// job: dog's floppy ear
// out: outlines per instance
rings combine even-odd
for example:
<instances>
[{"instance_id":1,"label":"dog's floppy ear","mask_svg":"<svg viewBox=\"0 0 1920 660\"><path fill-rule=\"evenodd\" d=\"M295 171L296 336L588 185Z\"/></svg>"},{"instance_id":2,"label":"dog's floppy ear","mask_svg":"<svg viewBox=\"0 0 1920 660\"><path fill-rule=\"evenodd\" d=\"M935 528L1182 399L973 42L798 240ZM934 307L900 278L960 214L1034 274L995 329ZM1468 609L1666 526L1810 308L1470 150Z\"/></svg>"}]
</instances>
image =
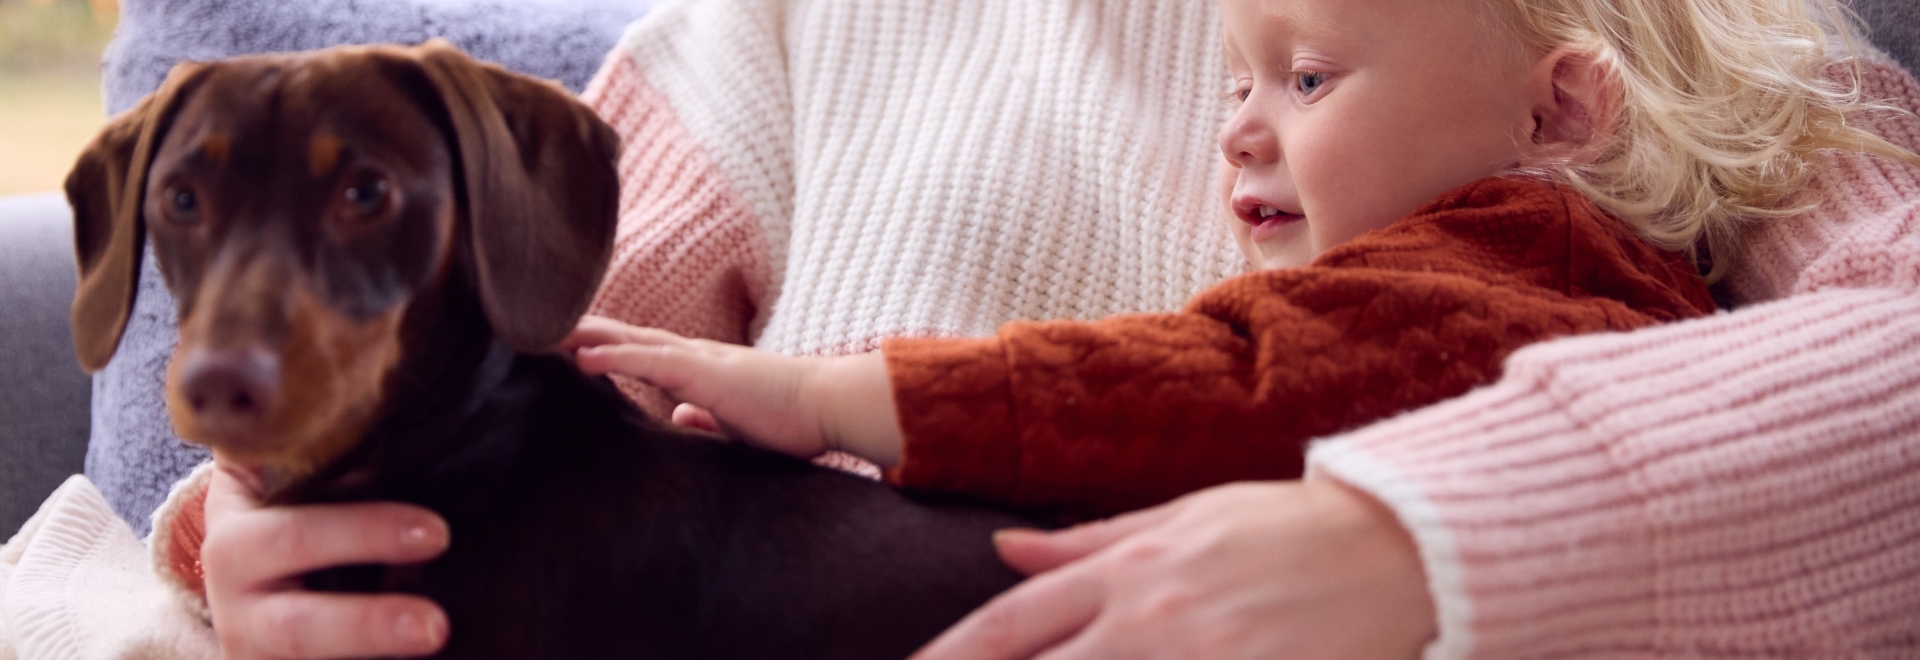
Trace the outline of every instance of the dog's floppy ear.
<instances>
[{"instance_id":1,"label":"dog's floppy ear","mask_svg":"<svg viewBox=\"0 0 1920 660\"><path fill-rule=\"evenodd\" d=\"M568 334L589 306L611 256L618 210L617 133L558 85L513 74L497 66L478 62L443 41L433 40L414 49L414 54L445 105L463 178L468 226L481 301L495 332L518 350L547 349Z\"/></svg>"},{"instance_id":2,"label":"dog's floppy ear","mask_svg":"<svg viewBox=\"0 0 1920 660\"><path fill-rule=\"evenodd\" d=\"M112 119L104 130L85 148L63 185L73 212L76 254L79 276L71 317L74 346L80 363L89 373L103 369L116 350L133 305L145 235L142 207L147 170L181 102L189 96L206 69L201 64L187 63L176 66L161 87L129 110Z\"/></svg>"}]
</instances>

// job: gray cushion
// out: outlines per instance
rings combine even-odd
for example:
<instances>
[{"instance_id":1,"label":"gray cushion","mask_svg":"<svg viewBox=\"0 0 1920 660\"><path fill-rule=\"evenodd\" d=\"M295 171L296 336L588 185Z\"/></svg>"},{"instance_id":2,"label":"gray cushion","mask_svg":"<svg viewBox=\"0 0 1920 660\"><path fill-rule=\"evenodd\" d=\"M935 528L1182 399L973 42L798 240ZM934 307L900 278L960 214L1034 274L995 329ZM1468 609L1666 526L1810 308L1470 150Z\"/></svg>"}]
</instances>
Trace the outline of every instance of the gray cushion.
<instances>
[{"instance_id":1,"label":"gray cushion","mask_svg":"<svg viewBox=\"0 0 1920 660\"><path fill-rule=\"evenodd\" d=\"M654 0L299 0L122 0L121 24L106 56L104 82L110 114L122 111L156 88L175 63L259 52L305 50L340 44L387 42L412 43L435 37L446 38L475 56L579 90L597 70L627 24L643 15ZM94 378L92 432L84 469L122 517L143 537L150 529L149 515L163 500L169 487L207 454L174 438L160 393L165 365L174 343L175 308L150 258L145 261L132 317L114 359Z\"/></svg>"},{"instance_id":2,"label":"gray cushion","mask_svg":"<svg viewBox=\"0 0 1920 660\"><path fill-rule=\"evenodd\" d=\"M1920 72L1920 3L1915 0L1851 0L1851 6L1869 27L1869 38L1875 45L1889 53L1910 72Z\"/></svg>"},{"instance_id":3,"label":"gray cushion","mask_svg":"<svg viewBox=\"0 0 1920 660\"><path fill-rule=\"evenodd\" d=\"M108 114L118 113L158 87L171 67L181 61L215 59L249 53L308 50L343 44L378 43L415 43L436 37L446 38L478 58L497 62L517 71L561 82L577 92L586 84L626 26L643 14L656 0L212 0L123 0L119 28L105 58L105 89Z\"/></svg>"},{"instance_id":4,"label":"gray cushion","mask_svg":"<svg viewBox=\"0 0 1920 660\"><path fill-rule=\"evenodd\" d=\"M4 365L7 393L0 397L0 538L17 529L67 476L80 471L88 433L88 382L74 357L67 318L75 283L70 212L63 196L56 193L25 196L0 197L0 364Z\"/></svg>"}]
</instances>

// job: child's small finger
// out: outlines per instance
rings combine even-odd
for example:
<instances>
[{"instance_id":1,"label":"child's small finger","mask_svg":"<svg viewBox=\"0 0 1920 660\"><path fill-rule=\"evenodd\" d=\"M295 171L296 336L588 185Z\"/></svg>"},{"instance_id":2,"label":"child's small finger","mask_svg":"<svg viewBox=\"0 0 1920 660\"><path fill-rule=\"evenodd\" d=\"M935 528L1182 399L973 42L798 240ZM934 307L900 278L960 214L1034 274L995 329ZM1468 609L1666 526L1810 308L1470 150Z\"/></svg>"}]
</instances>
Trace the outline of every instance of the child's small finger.
<instances>
[{"instance_id":1,"label":"child's small finger","mask_svg":"<svg viewBox=\"0 0 1920 660\"><path fill-rule=\"evenodd\" d=\"M575 352L575 364L584 372L591 375L600 375L608 373L616 373L651 381L647 375L657 370L653 365L655 349L635 350L634 347L620 344L608 344L604 345L584 347Z\"/></svg>"},{"instance_id":2,"label":"child's small finger","mask_svg":"<svg viewBox=\"0 0 1920 660\"><path fill-rule=\"evenodd\" d=\"M623 342L626 330L632 326L607 318L595 316L586 316L577 324L575 329L560 341L555 348L562 351L571 351L584 347Z\"/></svg>"},{"instance_id":3,"label":"child's small finger","mask_svg":"<svg viewBox=\"0 0 1920 660\"><path fill-rule=\"evenodd\" d=\"M599 331L582 328L577 328L554 345L554 350L562 352L570 352L582 348L613 343L617 343L618 339Z\"/></svg>"},{"instance_id":4,"label":"child's small finger","mask_svg":"<svg viewBox=\"0 0 1920 660\"><path fill-rule=\"evenodd\" d=\"M710 411L695 405L687 403L681 403L674 408L671 417L673 424L718 434L725 433Z\"/></svg>"},{"instance_id":5,"label":"child's small finger","mask_svg":"<svg viewBox=\"0 0 1920 660\"><path fill-rule=\"evenodd\" d=\"M576 352L576 366L589 375L613 373L640 379L670 392L685 385L688 375L697 369L697 357L688 351L672 347L623 343L582 348Z\"/></svg>"},{"instance_id":6,"label":"child's small finger","mask_svg":"<svg viewBox=\"0 0 1920 660\"><path fill-rule=\"evenodd\" d=\"M646 345L682 345L688 343L688 339L664 330L637 326L604 317L588 316L582 318L573 330L556 345L557 350L566 351L595 346L626 343Z\"/></svg>"},{"instance_id":7,"label":"child's small finger","mask_svg":"<svg viewBox=\"0 0 1920 660\"><path fill-rule=\"evenodd\" d=\"M693 345L696 341L662 329L631 326L625 326L620 333L622 342L632 344L642 345L675 346L683 347Z\"/></svg>"}]
</instances>

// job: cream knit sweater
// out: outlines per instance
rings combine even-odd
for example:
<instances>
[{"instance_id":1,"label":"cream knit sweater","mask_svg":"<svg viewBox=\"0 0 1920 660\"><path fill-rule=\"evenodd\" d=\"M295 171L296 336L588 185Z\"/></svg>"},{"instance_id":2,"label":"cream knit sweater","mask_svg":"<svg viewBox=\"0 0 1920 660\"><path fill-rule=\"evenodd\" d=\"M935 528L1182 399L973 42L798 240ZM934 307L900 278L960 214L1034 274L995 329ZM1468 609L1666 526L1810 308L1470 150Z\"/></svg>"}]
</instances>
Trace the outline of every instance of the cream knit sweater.
<instances>
[{"instance_id":1,"label":"cream knit sweater","mask_svg":"<svg viewBox=\"0 0 1920 660\"><path fill-rule=\"evenodd\" d=\"M1015 319L1093 319L1131 311L1176 309L1198 291L1242 269L1211 188L1225 83L1214 3L1180 0L1116 3L1004 0L807 2L779 0L704 0L664 3L631 28L583 97L625 136L623 210L613 269L594 308L597 314L796 355L873 351L885 336L982 336Z\"/></svg>"},{"instance_id":2,"label":"cream knit sweater","mask_svg":"<svg viewBox=\"0 0 1920 660\"><path fill-rule=\"evenodd\" d=\"M874 351L884 338L982 336L1015 319L1091 319L1127 312L1170 310L1243 266L1211 192L1227 83L1219 53L1218 16L1214 1L1144 0L1122 3L1002 0L813 2L804 0L700 0L662 3L630 28L582 97L623 135L621 219L611 269L591 312L637 324L789 354L832 355ZM672 405L650 387L614 378L643 407L663 415ZM820 462L878 478L878 468L851 456L832 454Z\"/></svg>"}]
</instances>

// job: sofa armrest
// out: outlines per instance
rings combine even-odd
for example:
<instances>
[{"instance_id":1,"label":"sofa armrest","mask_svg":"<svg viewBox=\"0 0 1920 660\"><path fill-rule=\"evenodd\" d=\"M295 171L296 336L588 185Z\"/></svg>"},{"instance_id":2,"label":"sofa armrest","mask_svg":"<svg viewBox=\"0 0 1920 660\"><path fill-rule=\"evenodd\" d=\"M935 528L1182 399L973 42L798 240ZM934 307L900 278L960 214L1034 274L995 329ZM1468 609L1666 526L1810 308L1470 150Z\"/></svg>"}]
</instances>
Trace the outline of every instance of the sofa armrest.
<instances>
[{"instance_id":1,"label":"sofa armrest","mask_svg":"<svg viewBox=\"0 0 1920 660\"><path fill-rule=\"evenodd\" d=\"M68 319L76 279L71 234L71 213L64 197L56 193L0 197L0 379L4 379L4 394L0 394L0 539L12 533L67 476L82 471L89 430L90 381L74 357Z\"/></svg>"}]
</instances>

